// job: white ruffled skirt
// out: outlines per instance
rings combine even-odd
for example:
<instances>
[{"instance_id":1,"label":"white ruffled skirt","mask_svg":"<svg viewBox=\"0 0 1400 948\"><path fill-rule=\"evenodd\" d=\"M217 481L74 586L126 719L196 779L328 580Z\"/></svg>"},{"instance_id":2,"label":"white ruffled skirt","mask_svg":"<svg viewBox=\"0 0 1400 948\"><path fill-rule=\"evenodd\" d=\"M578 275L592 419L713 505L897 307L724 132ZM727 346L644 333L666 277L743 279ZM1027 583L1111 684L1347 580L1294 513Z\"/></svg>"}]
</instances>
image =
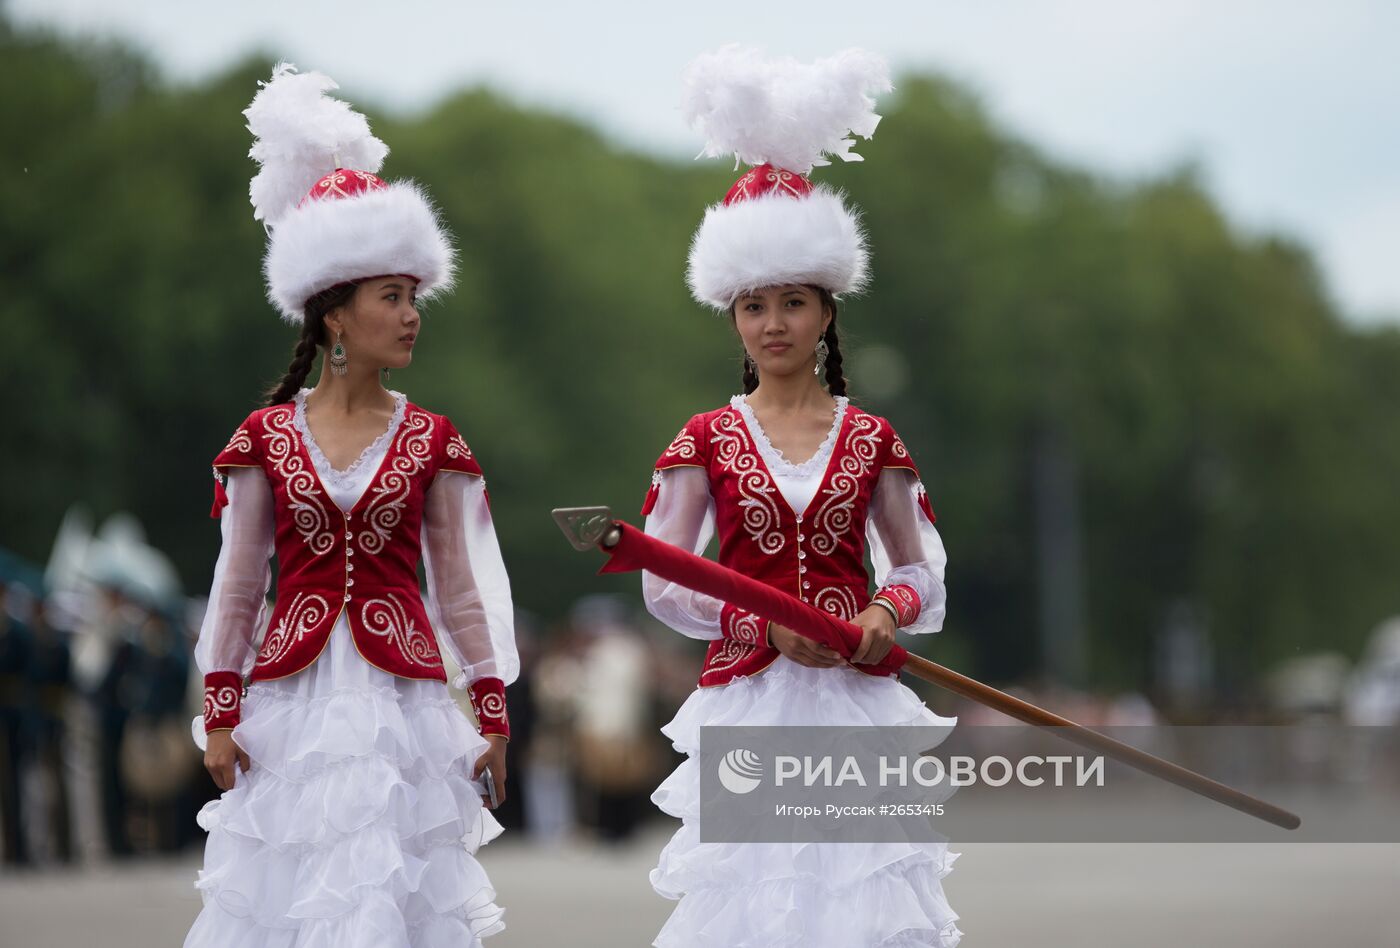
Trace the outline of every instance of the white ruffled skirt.
<instances>
[{"instance_id":1,"label":"white ruffled skirt","mask_svg":"<svg viewBox=\"0 0 1400 948\"><path fill-rule=\"evenodd\" d=\"M940 884L959 855L943 843L703 843L699 842L700 780L698 758L702 725L954 725L957 719L933 714L913 692L893 678L876 678L848 669L813 669L780 657L766 671L719 686L695 690L662 731L687 758L654 792L651 799L666 813L683 820L649 876L657 894L680 902L653 943L660 948L772 948L801 945L828 948L903 948L958 945L962 934Z\"/></svg>"},{"instance_id":2,"label":"white ruffled skirt","mask_svg":"<svg viewBox=\"0 0 1400 948\"><path fill-rule=\"evenodd\" d=\"M235 786L204 807L197 820L208 832L203 869L196 883L205 904L184 942L186 948L466 948L505 928L494 890L474 853L503 829L481 802L480 786L469 779L475 761L488 746L441 682L398 678L371 665L358 655L343 615L318 661L300 674L250 685L233 738L251 757L250 771L236 773Z\"/></svg>"}]
</instances>

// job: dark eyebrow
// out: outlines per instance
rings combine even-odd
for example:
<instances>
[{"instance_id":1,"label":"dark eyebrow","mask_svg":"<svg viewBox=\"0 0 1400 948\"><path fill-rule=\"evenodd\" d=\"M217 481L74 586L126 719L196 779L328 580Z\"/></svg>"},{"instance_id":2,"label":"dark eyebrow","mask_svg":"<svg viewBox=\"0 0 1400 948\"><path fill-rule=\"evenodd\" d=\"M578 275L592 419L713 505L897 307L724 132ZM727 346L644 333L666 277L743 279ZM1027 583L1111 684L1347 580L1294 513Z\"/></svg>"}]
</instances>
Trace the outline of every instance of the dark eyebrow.
<instances>
[{"instance_id":1,"label":"dark eyebrow","mask_svg":"<svg viewBox=\"0 0 1400 948\"><path fill-rule=\"evenodd\" d=\"M795 290L785 291L781 294L782 296L799 295L805 295L805 291L798 289L793 289Z\"/></svg>"},{"instance_id":2,"label":"dark eyebrow","mask_svg":"<svg viewBox=\"0 0 1400 948\"><path fill-rule=\"evenodd\" d=\"M381 292L392 290L396 290L403 291L405 288L403 284L396 282L386 284L381 287Z\"/></svg>"}]
</instances>

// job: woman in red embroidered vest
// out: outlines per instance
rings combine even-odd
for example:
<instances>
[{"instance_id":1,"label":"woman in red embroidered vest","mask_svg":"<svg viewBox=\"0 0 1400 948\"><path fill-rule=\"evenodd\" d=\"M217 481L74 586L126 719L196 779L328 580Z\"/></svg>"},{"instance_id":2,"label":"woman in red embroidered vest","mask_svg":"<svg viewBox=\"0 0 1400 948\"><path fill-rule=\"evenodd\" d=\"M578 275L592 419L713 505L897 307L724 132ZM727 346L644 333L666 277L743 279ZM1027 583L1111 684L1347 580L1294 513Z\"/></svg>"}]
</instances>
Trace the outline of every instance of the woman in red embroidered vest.
<instances>
[{"instance_id":1,"label":"woman in red embroidered vest","mask_svg":"<svg viewBox=\"0 0 1400 948\"><path fill-rule=\"evenodd\" d=\"M827 152L852 160L850 132L870 137L878 120L871 94L889 88L885 63L856 49L810 65L762 62L751 52L731 47L701 58L689 68L684 112L708 134L707 155L731 153L754 165L707 214L691 246L689 284L697 300L729 315L745 347L744 393L724 407L693 416L658 461L644 509L647 533L701 554L717 530L720 562L862 626L865 636L849 664L832 650L744 611L645 574L643 595L652 614L678 631L710 642L699 686L663 731L681 752L697 756L702 725L953 725L957 719L937 716L900 682L873 669L894 643L896 627L915 633L937 632L943 622L945 554L915 464L889 422L849 404L841 368L835 295L861 288L869 270L864 235L840 196L805 177ZM724 844L699 842L699 771L694 757L681 765L652 795L659 808L683 820L650 876L657 893L680 902L654 944L661 946L953 946L962 937L940 884L958 855L939 844ZM875 595L863 564L867 548L875 571Z\"/></svg>"},{"instance_id":2,"label":"woman in red embroidered vest","mask_svg":"<svg viewBox=\"0 0 1400 948\"><path fill-rule=\"evenodd\" d=\"M374 176L387 151L359 114L325 94L336 86L324 76L281 65L246 110L261 169L251 188L254 207L271 232L265 265L270 298L302 334L291 367L264 407L249 414L214 460L215 516L221 518L223 544L195 656L206 681L203 721L195 722L210 771L224 793L198 817L209 835L199 880L204 906L185 945L396 948L475 945L503 927L495 893L474 853L502 830L482 801L489 779L503 795L508 732L503 689L518 673L509 586L490 517L481 469L454 424L380 385L379 370L408 366L420 324L415 304L450 287L454 257L435 212L416 186ZM461 671L454 684L468 688L480 734L453 700L439 643ZM279 562L275 605L265 614L270 555ZM317 386L303 389L319 346L327 351ZM426 603L415 572L421 556L427 577Z\"/></svg>"}]
</instances>

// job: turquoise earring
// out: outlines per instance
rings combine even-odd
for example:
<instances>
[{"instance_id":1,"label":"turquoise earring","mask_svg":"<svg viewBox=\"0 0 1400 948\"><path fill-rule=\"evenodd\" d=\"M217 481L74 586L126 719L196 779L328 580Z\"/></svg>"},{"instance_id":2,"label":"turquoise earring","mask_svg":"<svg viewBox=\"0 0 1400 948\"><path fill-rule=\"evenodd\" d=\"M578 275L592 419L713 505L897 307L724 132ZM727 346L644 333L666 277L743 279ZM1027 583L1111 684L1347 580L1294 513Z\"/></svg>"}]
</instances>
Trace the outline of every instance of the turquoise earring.
<instances>
[{"instance_id":1,"label":"turquoise earring","mask_svg":"<svg viewBox=\"0 0 1400 948\"><path fill-rule=\"evenodd\" d=\"M328 360L333 374L337 376L344 376L348 371L348 357L341 342L339 330L337 331L335 343Z\"/></svg>"}]
</instances>

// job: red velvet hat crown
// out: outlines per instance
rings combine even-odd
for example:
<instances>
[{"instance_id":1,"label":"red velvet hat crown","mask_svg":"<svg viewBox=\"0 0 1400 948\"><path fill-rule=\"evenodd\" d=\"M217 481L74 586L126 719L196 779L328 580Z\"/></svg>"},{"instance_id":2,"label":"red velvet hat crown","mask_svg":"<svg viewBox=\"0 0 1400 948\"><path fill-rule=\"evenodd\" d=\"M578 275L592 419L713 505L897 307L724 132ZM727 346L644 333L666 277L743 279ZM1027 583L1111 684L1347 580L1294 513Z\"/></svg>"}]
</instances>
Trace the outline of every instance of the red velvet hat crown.
<instances>
[{"instance_id":1,"label":"red velvet hat crown","mask_svg":"<svg viewBox=\"0 0 1400 948\"><path fill-rule=\"evenodd\" d=\"M370 191L385 190L388 186L384 180L371 173L351 169L337 168L317 181L297 205L299 209L312 200L350 197Z\"/></svg>"},{"instance_id":2,"label":"red velvet hat crown","mask_svg":"<svg viewBox=\"0 0 1400 948\"><path fill-rule=\"evenodd\" d=\"M779 169L768 163L764 163L751 169L734 182L722 202L727 206L739 201L750 199L771 193L785 194L796 197L804 197L813 190L813 185L805 176Z\"/></svg>"}]
</instances>

